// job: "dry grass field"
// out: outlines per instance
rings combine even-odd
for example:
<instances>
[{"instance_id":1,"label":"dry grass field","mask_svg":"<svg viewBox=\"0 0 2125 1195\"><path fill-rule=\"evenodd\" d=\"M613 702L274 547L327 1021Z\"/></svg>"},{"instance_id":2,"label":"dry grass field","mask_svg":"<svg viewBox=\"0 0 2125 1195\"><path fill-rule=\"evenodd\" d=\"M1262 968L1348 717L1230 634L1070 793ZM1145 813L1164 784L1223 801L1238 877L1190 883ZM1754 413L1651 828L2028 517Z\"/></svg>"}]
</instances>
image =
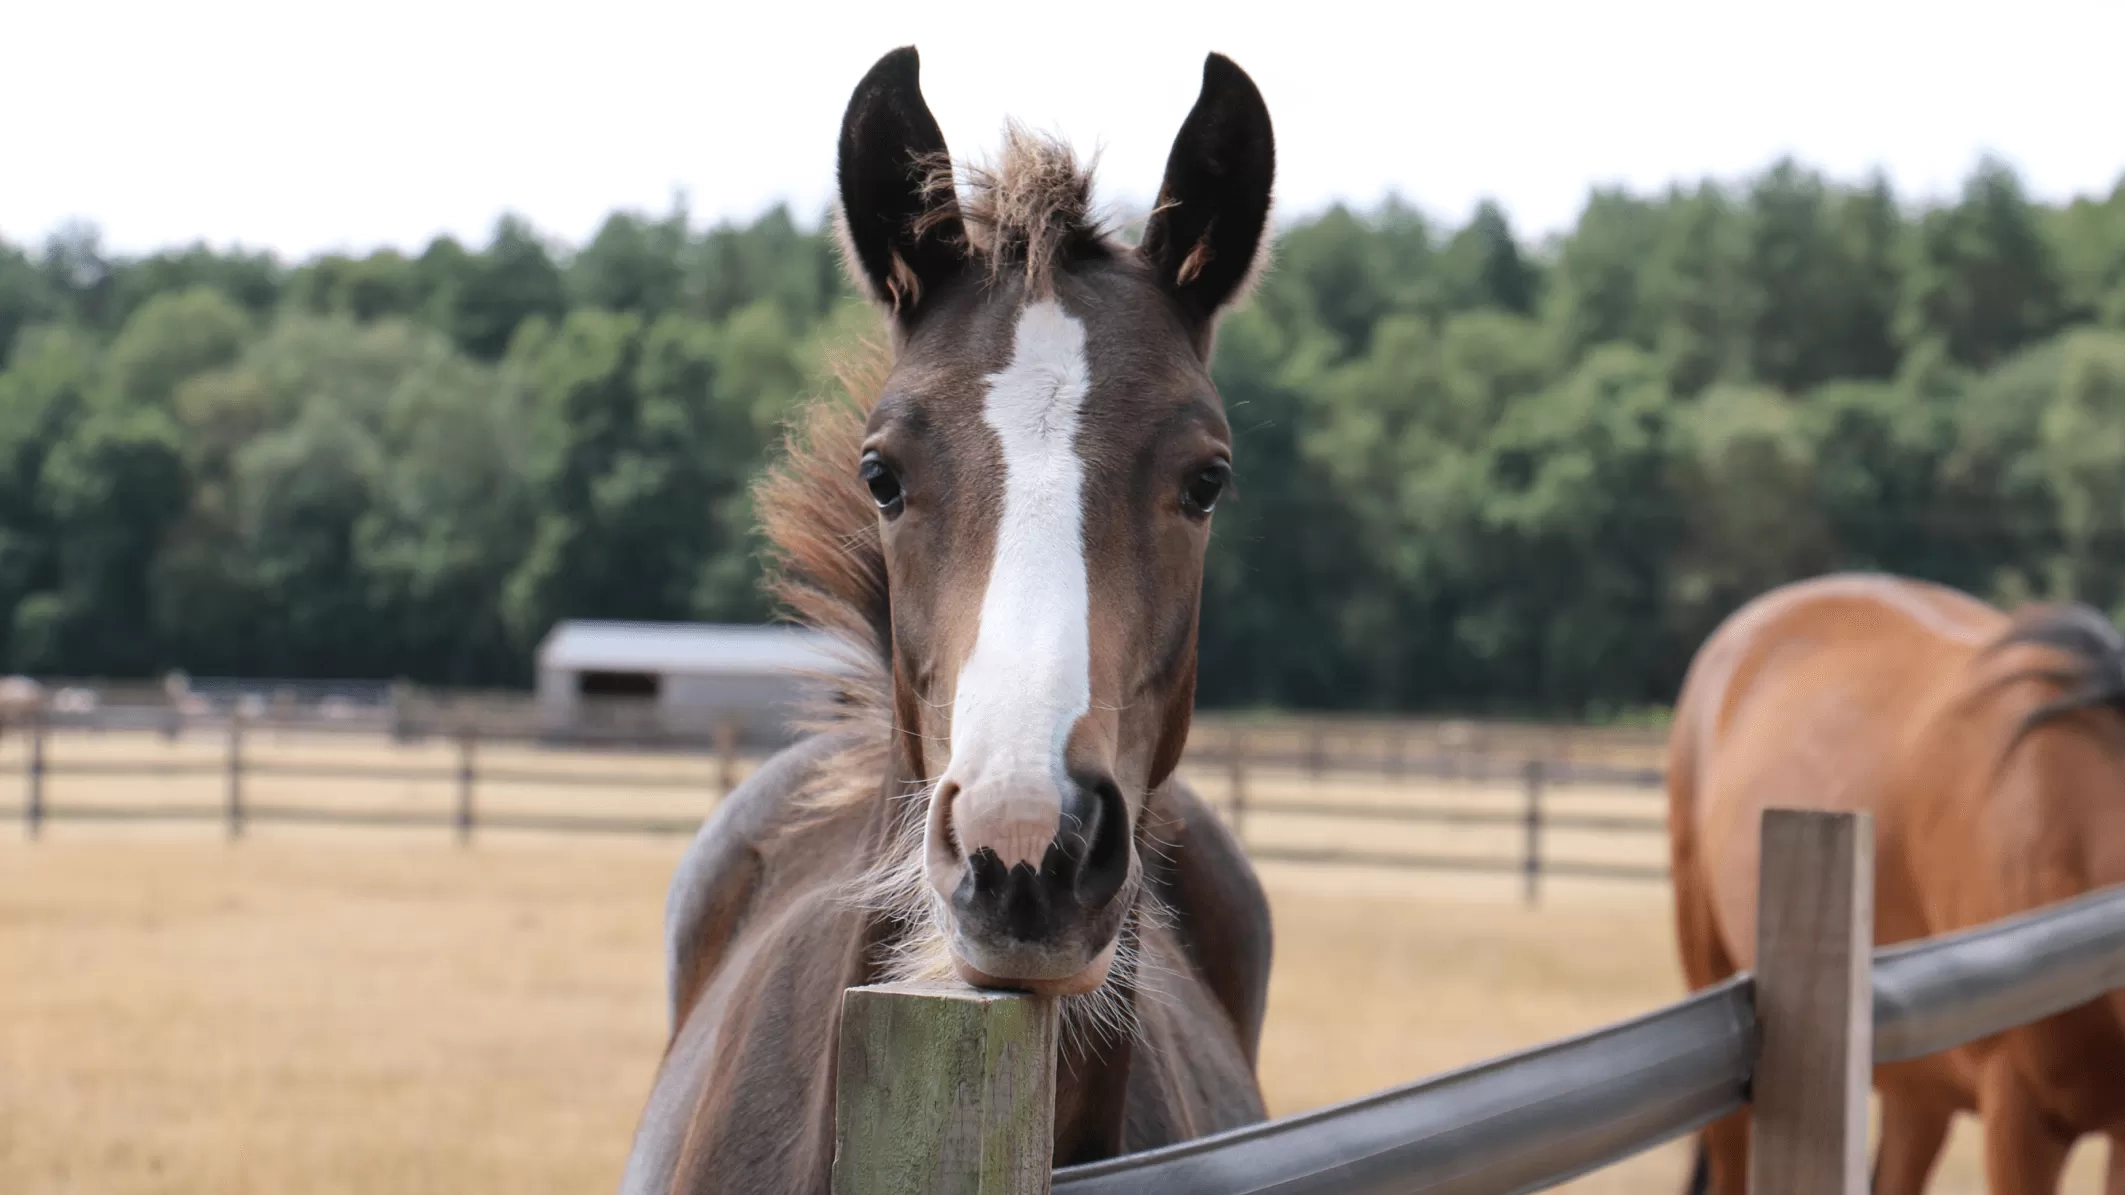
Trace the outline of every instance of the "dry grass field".
<instances>
[{"instance_id":1,"label":"dry grass field","mask_svg":"<svg viewBox=\"0 0 2125 1195\"><path fill-rule=\"evenodd\" d=\"M660 967L662 896L679 840L495 832L460 850L441 832L261 826L232 846L210 825L55 824L37 844L0 829L0 1191L8 1194L574 1192L612 1190L664 1033ZM1662 886L1554 880L1540 909L1523 909L1512 877L1426 875L1274 864L1262 868L1275 907L1278 947L1262 1071L1273 1112L1282 1114L1341 1100L1637 1013L1679 995ZM220 781L192 778L54 777L52 801L215 804ZM291 785L271 800L447 808L447 783L322 785L258 776L256 786ZM1515 832L1343 823L1371 848L1512 853ZM1672 1145L1572 1185L1582 1192L1679 1191L1685 1151ZM494 797L604 810L637 802L691 814L707 807L707 795L570 791ZM710 793L714 764L682 759L594 759L525 751L524 765L699 775ZM52 758L106 759L215 748L117 737L54 745ZM1980 1192L1974 1129L1959 1128L1938 1191ZM1579 848L1658 860L1660 844L1589 835ZM0 817L18 794L19 742L0 744ZM2098 1190L2099 1150L2087 1145L2076 1156L2069 1190ZM1333 831L1263 818L1248 827L1259 842ZM1510 803L1512 794L1434 789L1401 798ZM1649 809L1644 794L1592 794L1568 799ZM1393 800L1374 786L1346 782L1335 800ZM1280 781L1294 801L1317 786L1292 776ZM286 750L353 751L355 744L288 744Z\"/></svg>"}]
</instances>

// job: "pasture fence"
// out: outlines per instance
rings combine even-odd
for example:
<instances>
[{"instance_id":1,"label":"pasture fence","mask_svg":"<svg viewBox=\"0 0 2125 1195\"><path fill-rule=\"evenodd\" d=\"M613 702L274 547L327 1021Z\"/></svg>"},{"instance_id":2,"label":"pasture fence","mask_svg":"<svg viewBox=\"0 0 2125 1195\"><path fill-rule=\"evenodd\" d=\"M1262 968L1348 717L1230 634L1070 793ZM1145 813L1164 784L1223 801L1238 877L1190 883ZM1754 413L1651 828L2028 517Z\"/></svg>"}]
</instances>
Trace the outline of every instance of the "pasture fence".
<instances>
[{"instance_id":1,"label":"pasture fence","mask_svg":"<svg viewBox=\"0 0 2125 1195\"><path fill-rule=\"evenodd\" d=\"M591 833L690 834L699 828L700 816L651 816L588 812L528 812L485 808L478 797L484 787L663 790L701 797L704 811L736 785L746 761L734 732L720 731L709 744L656 744L713 753L717 769L712 780L696 774L481 765L482 744L532 745L536 739L483 732L476 722L433 735L452 744L453 758L442 765L262 759L254 744L262 731L279 731L374 739L372 728L333 726L252 716L238 710L214 720L190 717L181 728L162 730L167 738L204 732L219 734L225 745L218 758L137 759L100 758L55 759L51 745L57 736L139 728L127 719L113 725L81 717L58 723L36 714L14 727L25 741L22 814L26 834L34 840L50 822L220 822L231 842L242 839L250 827L271 823L349 827L436 828L450 830L461 845L470 845L478 829L509 829ZM449 806L430 809L324 806L293 801L263 802L250 797L251 782L263 778L298 781L362 782L449 786ZM56 802L50 790L61 780L120 779L167 781L221 777L224 795L219 804L151 802ZM390 737L395 744L425 739L430 732L401 729ZM633 741L606 744L640 746Z\"/></svg>"},{"instance_id":2,"label":"pasture fence","mask_svg":"<svg viewBox=\"0 0 2125 1195\"><path fill-rule=\"evenodd\" d=\"M559 737L542 730L526 696L320 684L261 694L221 685L173 695L159 688L52 687L53 698L0 726L0 748L19 740L23 822L33 838L51 821L220 821L233 841L263 823L443 829L465 844L487 830L686 834L770 747L726 719L709 735L661 732L653 723L601 722ZM1548 877L1657 880L1665 876L1659 739L1654 733L1470 722L1280 716L1272 718L1201 713L1182 761L1183 775L1219 810L1252 857L1266 861L1497 875L1516 879L1531 905ZM54 795L86 780L207 783L216 774L226 789L218 802L165 800L178 786L163 782L154 800L83 802ZM318 804L286 795L293 787L359 782L449 791L448 803ZM505 794L570 788L591 792L661 791L676 800L655 813L626 812L624 800L524 808ZM160 756L97 750L103 736L129 733L180 744L220 736L218 758L173 749ZM292 734L393 747L351 758L292 758L272 745ZM573 766L600 756L647 753L675 764L663 774Z\"/></svg>"},{"instance_id":3,"label":"pasture fence","mask_svg":"<svg viewBox=\"0 0 2125 1195\"><path fill-rule=\"evenodd\" d=\"M2125 885L1958 933L1872 951L1872 828L1865 814L1772 810L1764 817L1757 968L1648 1015L1338 1105L1105 1161L1050 1170L1023 1160L1051 1156L1055 1003L1040 998L909 987L850 988L843 1000L834 1195L1142 1195L1418 1195L1508 1195L1546 1189L1749 1108L1754 1124L1750 1189L1760 1195L1864 1195L1866 1103L1871 1066L1935 1053L2066 1012L2125 987ZM878 1123L921 1126L922 1132L877 1133Z\"/></svg>"}]
</instances>

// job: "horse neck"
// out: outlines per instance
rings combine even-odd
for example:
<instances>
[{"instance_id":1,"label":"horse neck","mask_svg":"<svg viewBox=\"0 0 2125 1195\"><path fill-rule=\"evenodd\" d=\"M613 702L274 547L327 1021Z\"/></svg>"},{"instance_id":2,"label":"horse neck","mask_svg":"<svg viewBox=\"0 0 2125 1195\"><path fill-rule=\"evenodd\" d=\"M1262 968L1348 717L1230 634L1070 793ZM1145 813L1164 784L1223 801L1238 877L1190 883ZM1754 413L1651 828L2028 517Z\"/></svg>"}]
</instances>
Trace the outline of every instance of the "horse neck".
<instances>
[{"instance_id":1,"label":"horse neck","mask_svg":"<svg viewBox=\"0 0 2125 1195\"><path fill-rule=\"evenodd\" d=\"M1061 1166L1101 1160L1124 1153L1127 1095L1136 1046L1132 1035L1084 1029L1073 1035L1071 1026L1065 1025L1057 1072L1055 1127L1055 1164ZM1124 995L1133 1002L1133 991Z\"/></svg>"}]
</instances>

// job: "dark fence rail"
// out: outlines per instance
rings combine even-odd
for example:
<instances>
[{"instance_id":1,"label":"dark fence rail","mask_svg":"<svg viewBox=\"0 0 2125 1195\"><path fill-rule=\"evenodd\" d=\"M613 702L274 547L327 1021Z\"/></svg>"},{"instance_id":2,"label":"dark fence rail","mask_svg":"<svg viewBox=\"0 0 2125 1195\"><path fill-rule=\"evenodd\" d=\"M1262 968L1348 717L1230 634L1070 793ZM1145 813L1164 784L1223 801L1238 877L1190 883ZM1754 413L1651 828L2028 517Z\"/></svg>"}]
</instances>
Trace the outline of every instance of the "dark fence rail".
<instances>
[{"instance_id":1,"label":"dark fence rail","mask_svg":"<svg viewBox=\"0 0 2125 1195\"><path fill-rule=\"evenodd\" d=\"M71 779L135 777L163 781L225 776L226 799L218 803L232 837L251 824L450 827L465 841L481 830L521 828L662 834L691 832L691 818L631 816L614 808L522 817L491 806L496 788L698 792L704 814L771 745L745 741L734 725L703 736L608 720L561 739L541 728L528 697L518 694L437 694L387 686L287 686L260 693L230 681L171 696L154 689L50 687L39 708L0 712L0 734L25 737L23 820L33 836L49 821L203 821L205 812L165 800L122 809L52 799L51 785ZM1224 814L1254 858L1266 861L1520 877L1527 901L1536 902L1546 877L1659 881L1666 869L1649 850L1642 859L1580 858L1557 850L1555 835L1617 835L1654 843L1664 834L1660 770L1637 761L1656 757L1657 739L1643 732L1572 731L1472 723L1300 718L1260 719L1205 714L1192 737L1183 772ZM307 780L455 786L457 807L448 815L258 803L251 794L253 780ZM284 760L254 746L257 735L320 734L412 746L441 740L458 744L456 762ZM594 754L605 749L719 759L718 780L545 765L543 758L491 761L481 757L487 746L557 748ZM46 750L49 736L154 733L172 741L222 737L227 746L213 758L82 758L78 749L56 757ZM1367 825L1499 832L1482 852L1456 853L1425 841L1390 850L1354 829ZM1575 793L1597 789L1646 792L1645 810L1574 808ZM1373 799L1354 799L1335 788L1353 782L1374 787ZM1342 827L1335 843L1305 828Z\"/></svg>"}]
</instances>

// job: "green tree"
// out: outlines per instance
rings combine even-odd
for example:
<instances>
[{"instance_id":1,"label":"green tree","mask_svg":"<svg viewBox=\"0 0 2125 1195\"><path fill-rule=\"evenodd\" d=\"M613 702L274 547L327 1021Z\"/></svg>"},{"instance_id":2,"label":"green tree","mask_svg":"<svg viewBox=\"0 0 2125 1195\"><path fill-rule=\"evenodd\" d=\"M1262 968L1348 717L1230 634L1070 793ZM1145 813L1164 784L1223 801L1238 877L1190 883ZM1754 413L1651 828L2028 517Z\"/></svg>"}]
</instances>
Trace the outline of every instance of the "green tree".
<instances>
[{"instance_id":1,"label":"green tree","mask_svg":"<svg viewBox=\"0 0 2125 1195\"><path fill-rule=\"evenodd\" d=\"M534 317L557 319L568 309L563 275L536 231L519 217L506 216L499 220L488 248L471 256L445 237L432 244L419 265L434 316L466 353L488 362L500 359L521 324Z\"/></svg>"},{"instance_id":2,"label":"green tree","mask_svg":"<svg viewBox=\"0 0 2125 1195\"><path fill-rule=\"evenodd\" d=\"M1724 614L1757 594L1784 581L1825 571L1837 565L1837 554L1816 493L1817 446L1803 410L1780 392L1759 386L1717 384L1678 414L1673 427L1672 475L1682 535L1668 573L1671 618L1685 643L1703 638Z\"/></svg>"},{"instance_id":3,"label":"green tree","mask_svg":"<svg viewBox=\"0 0 2125 1195\"><path fill-rule=\"evenodd\" d=\"M89 411L48 454L39 481L41 503L50 513L56 547L55 586L29 596L16 606L11 647L18 664L28 669L112 676L146 676L165 662L152 629L149 577L162 534L183 508L185 489L178 431L167 412L153 408L106 405Z\"/></svg>"},{"instance_id":4,"label":"green tree","mask_svg":"<svg viewBox=\"0 0 2125 1195\"><path fill-rule=\"evenodd\" d=\"M24 336L10 366L0 373L0 660L17 671L28 666L13 631L24 616L41 626L49 615L22 615L22 605L36 595L47 594L58 587L59 529L51 506L52 490L43 482L47 460L88 413L95 382L95 348L85 335L66 328L33 329ZM37 646L46 660L53 660L57 644Z\"/></svg>"},{"instance_id":5,"label":"green tree","mask_svg":"<svg viewBox=\"0 0 2125 1195\"><path fill-rule=\"evenodd\" d=\"M27 254L4 241L0 241L0 370L5 370L15 345L25 330L35 324L52 319L58 314L57 305L47 280Z\"/></svg>"},{"instance_id":6,"label":"green tree","mask_svg":"<svg viewBox=\"0 0 2125 1195\"><path fill-rule=\"evenodd\" d=\"M685 287L692 314L713 321L725 320L739 309L763 297L780 305L794 326L805 327L824 314L848 291L836 251L828 236L798 228L787 208L778 205L747 226L728 224L713 229L688 249Z\"/></svg>"},{"instance_id":7,"label":"green tree","mask_svg":"<svg viewBox=\"0 0 2125 1195\"><path fill-rule=\"evenodd\" d=\"M2055 575L2063 595L2109 607L2125 618L2125 569L2118 562L2125 549L2125 404L2125 334L2086 329L2065 337L2057 392L2040 417L2038 457L2048 487L2055 499L2065 548Z\"/></svg>"},{"instance_id":8,"label":"green tree","mask_svg":"<svg viewBox=\"0 0 2125 1195\"><path fill-rule=\"evenodd\" d=\"M1913 260L1906 282L1899 328L1907 348L1928 339L1938 339L1955 360L1981 368L1995 364L2017 349L2048 336L2058 329L2065 300L2057 262L2017 178L2005 165L1988 158L1968 180L1957 205L1928 212L1918 223Z\"/></svg>"},{"instance_id":9,"label":"green tree","mask_svg":"<svg viewBox=\"0 0 2125 1195\"><path fill-rule=\"evenodd\" d=\"M1638 298L1652 335L1652 347L1665 364L1676 394L1690 398L1717 379L1735 380L1747 375L1751 310L1746 258L1746 230L1743 217L1722 189L1707 183L1691 193L1671 195L1640 280Z\"/></svg>"},{"instance_id":10,"label":"green tree","mask_svg":"<svg viewBox=\"0 0 2125 1195\"><path fill-rule=\"evenodd\" d=\"M2076 198L2050 222L2054 252L2062 267L2065 308L2069 319L2079 322L2098 322L2113 328L2125 328L2125 181L2121 181L2104 199Z\"/></svg>"},{"instance_id":11,"label":"green tree","mask_svg":"<svg viewBox=\"0 0 2125 1195\"><path fill-rule=\"evenodd\" d=\"M555 329L537 329L520 346L511 366L529 392L536 424L532 473L540 508L531 549L506 586L506 612L515 635L528 641L560 617L664 619L689 617L703 601L728 596L713 577L718 558L743 543L744 530L727 521L734 508L742 510L742 474L727 462L754 460L760 448L749 409L724 399L718 390L717 331L712 325L670 316L648 326L632 315L577 311Z\"/></svg>"},{"instance_id":12,"label":"green tree","mask_svg":"<svg viewBox=\"0 0 2125 1195\"><path fill-rule=\"evenodd\" d=\"M109 349L108 366L113 393L123 402L146 407L167 407L179 386L189 378L233 361L251 334L250 322L244 312L222 292L208 287L197 287L160 294L146 301L126 324Z\"/></svg>"},{"instance_id":13,"label":"green tree","mask_svg":"<svg viewBox=\"0 0 2125 1195\"><path fill-rule=\"evenodd\" d=\"M1487 199L1479 204L1470 222L1455 234L1436 258L1436 271L1445 309L1450 312L1491 309L1518 315L1531 315L1537 300L1540 282L1539 270L1523 253L1503 210Z\"/></svg>"},{"instance_id":14,"label":"green tree","mask_svg":"<svg viewBox=\"0 0 2125 1195\"><path fill-rule=\"evenodd\" d=\"M631 213L613 213L590 242L569 264L566 273L569 292L575 304L609 311L629 312L649 318L681 310L685 294L685 276L688 233L683 205L663 220L653 222Z\"/></svg>"},{"instance_id":15,"label":"green tree","mask_svg":"<svg viewBox=\"0 0 2125 1195\"><path fill-rule=\"evenodd\" d=\"M1656 342L1657 328L1643 307L1641 290L1644 267L1661 237L1661 211L1657 206L1618 190L1594 190L1572 233L1562 244L1546 291L1544 313L1559 364L1568 368L1594 347L1608 342L1623 342L1650 349Z\"/></svg>"},{"instance_id":16,"label":"green tree","mask_svg":"<svg viewBox=\"0 0 2125 1195\"><path fill-rule=\"evenodd\" d=\"M111 272L109 305L105 317L120 326L160 295L204 289L214 291L256 319L270 313L279 302L284 282L282 267L270 254L238 251L220 254L202 244L181 251L160 253L114 264Z\"/></svg>"},{"instance_id":17,"label":"green tree","mask_svg":"<svg viewBox=\"0 0 2125 1195\"><path fill-rule=\"evenodd\" d=\"M288 300L295 308L317 315L345 314L363 322L390 317L411 317L423 312L429 302L419 264L392 250L381 250L361 258L328 254L294 271L287 286Z\"/></svg>"}]
</instances>

